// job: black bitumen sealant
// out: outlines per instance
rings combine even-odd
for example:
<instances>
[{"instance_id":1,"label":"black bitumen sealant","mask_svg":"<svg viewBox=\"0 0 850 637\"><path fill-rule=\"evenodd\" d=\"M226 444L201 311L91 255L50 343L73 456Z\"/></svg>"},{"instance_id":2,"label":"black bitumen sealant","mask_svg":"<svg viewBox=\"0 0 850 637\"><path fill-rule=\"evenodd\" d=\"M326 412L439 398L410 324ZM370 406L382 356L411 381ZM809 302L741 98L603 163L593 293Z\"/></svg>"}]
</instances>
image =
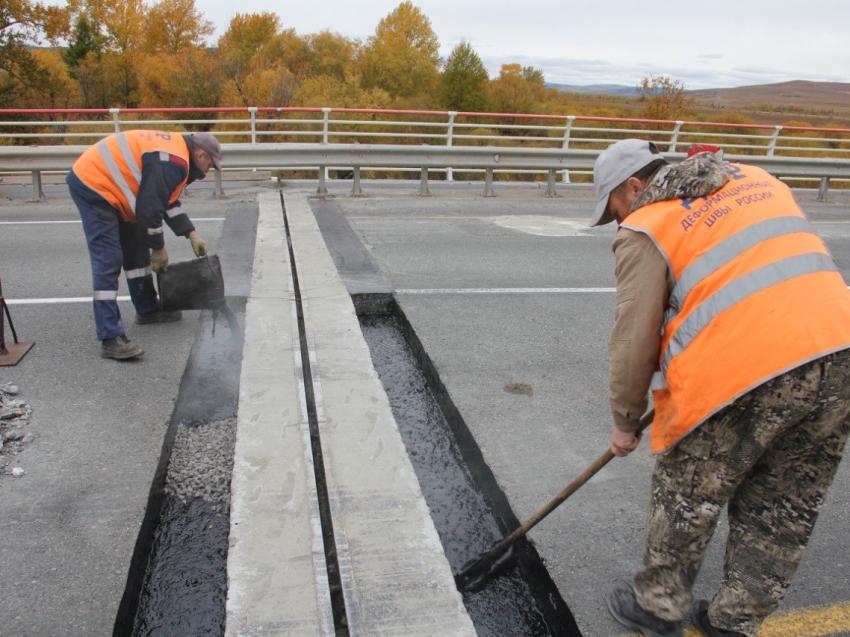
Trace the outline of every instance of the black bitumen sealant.
<instances>
[{"instance_id":1,"label":"black bitumen sealant","mask_svg":"<svg viewBox=\"0 0 850 637\"><path fill-rule=\"evenodd\" d=\"M452 569L456 574L468 562L483 553L520 525L505 496L485 462L478 447L407 320L391 295L372 295L353 296L374 364L387 393L400 432ZM537 635L580 637L580 632L572 615L530 541L522 539L513 547L517 559L491 578L480 591L461 591L467 610L480 636Z\"/></svg>"},{"instance_id":2,"label":"black bitumen sealant","mask_svg":"<svg viewBox=\"0 0 850 637\"><path fill-rule=\"evenodd\" d=\"M216 511L213 505L198 497L185 503L165 490L173 447L179 426L198 427L235 417L238 404L238 391L242 354L242 328L233 333L228 329L215 331L216 321L208 310L202 315L163 444L161 455L150 489L148 502L128 572L127 584L118 611L113 631L113 636L144 635L183 636L189 634L216 635L224 632L229 511ZM244 316L246 298L228 298L233 310L227 318L231 329L239 326L236 315Z\"/></svg>"},{"instance_id":3,"label":"black bitumen sealant","mask_svg":"<svg viewBox=\"0 0 850 637\"><path fill-rule=\"evenodd\" d=\"M243 317L251 283L255 238L260 208L235 200L228 208L239 213L227 215L217 247L229 293L227 310L221 309L230 329L223 328L215 312L204 312L201 317L163 442L160 458L150 488L147 505L128 570L127 583L116 615L113 636L132 636L143 602L148 625L161 624L156 635L224 634L227 543L229 533L229 511L227 506L202 499L178 498L166 486L173 478L172 454L175 444L189 427L202 428L221 424L235 415L238 405L238 387L241 368L243 332L237 317ZM186 621L204 630L183 630L178 622L181 614ZM178 558L170 568L172 555ZM149 587L157 579L156 590ZM172 578L182 572L182 579Z\"/></svg>"}]
</instances>

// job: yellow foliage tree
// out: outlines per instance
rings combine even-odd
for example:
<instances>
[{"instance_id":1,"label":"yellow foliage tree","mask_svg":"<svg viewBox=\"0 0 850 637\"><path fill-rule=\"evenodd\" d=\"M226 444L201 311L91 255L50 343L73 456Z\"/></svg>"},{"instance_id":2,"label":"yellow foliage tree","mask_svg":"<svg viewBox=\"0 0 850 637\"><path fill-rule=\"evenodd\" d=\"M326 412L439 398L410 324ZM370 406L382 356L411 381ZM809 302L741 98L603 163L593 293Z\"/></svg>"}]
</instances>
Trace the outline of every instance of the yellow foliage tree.
<instances>
[{"instance_id":1,"label":"yellow foliage tree","mask_svg":"<svg viewBox=\"0 0 850 637\"><path fill-rule=\"evenodd\" d=\"M304 44L292 30L281 30L280 20L275 14L266 12L259 14L238 14L231 21L229 29L219 40L219 58L223 72L222 99L225 105L256 106L285 106L289 104L297 85L295 74L288 68L284 60L285 53Z\"/></svg>"},{"instance_id":2,"label":"yellow foliage tree","mask_svg":"<svg viewBox=\"0 0 850 637\"><path fill-rule=\"evenodd\" d=\"M221 79L217 61L211 53L199 48L194 48L178 54L158 53L146 56L146 61L140 70L140 103L147 107L204 108L220 106ZM178 119L209 119L209 114L197 113L181 113Z\"/></svg>"},{"instance_id":3,"label":"yellow foliage tree","mask_svg":"<svg viewBox=\"0 0 850 637\"><path fill-rule=\"evenodd\" d=\"M351 40L337 33L326 30L318 33L305 36L304 45L299 58L295 60L291 67L299 76L318 78L322 76L333 78L339 82L345 83L353 62L358 54L361 47L360 42L356 40Z\"/></svg>"},{"instance_id":4,"label":"yellow foliage tree","mask_svg":"<svg viewBox=\"0 0 850 637\"><path fill-rule=\"evenodd\" d=\"M545 97L545 81L542 71L528 67L523 68L518 64L506 64L501 67L499 77L492 81L490 87L496 110L503 113L531 113L540 111L539 102Z\"/></svg>"},{"instance_id":5,"label":"yellow foliage tree","mask_svg":"<svg viewBox=\"0 0 850 637\"><path fill-rule=\"evenodd\" d=\"M215 26L213 22L206 20L196 8L194 0L161 0L151 7L145 29L145 48L152 53L157 53L161 52L173 54L187 51L192 49L205 47L204 38L215 33Z\"/></svg>"},{"instance_id":6,"label":"yellow foliage tree","mask_svg":"<svg viewBox=\"0 0 850 637\"><path fill-rule=\"evenodd\" d=\"M18 101L22 91L39 91L45 89L45 84L50 82L51 73L39 63L39 58L32 53L31 47L40 44L43 37L54 44L69 32L69 13L66 9L27 0L3 0L0 4L0 105L9 106Z\"/></svg>"},{"instance_id":7,"label":"yellow foliage tree","mask_svg":"<svg viewBox=\"0 0 850 637\"><path fill-rule=\"evenodd\" d=\"M310 78L301 83L292 102L296 106L377 109L387 109L392 107L392 97L385 91L378 88L366 89L362 87L360 78L356 76L350 77L341 82L337 78L326 75Z\"/></svg>"},{"instance_id":8,"label":"yellow foliage tree","mask_svg":"<svg viewBox=\"0 0 850 637\"><path fill-rule=\"evenodd\" d=\"M75 84L67 72L67 68L60 52L54 49L44 49L33 50L34 57L44 73L44 81L37 87L27 87L20 96L24 106L34 108L71 108L79 106Z\"/></svg>"},{"instance_id":9,"label":"yellow foliage tree","mask_svg":"<svg viewBox=\"0 0 850 637\"><path fill-rule=\"evenodd\" d=\"M681 117L693 110L695 99L685 94L685 85L678 80L674 80L666 76L651 76L643 79L637 87L643 103L642 116L647 119L666 120L673 120Z\"/></svg>"},{"instance_id":10,"label":"yellow foliage tree","mask_svg":"<svg viewBox=\"0 0 850 637\"><path fill-rule=\"evenodd\" d=\"M404 1L378 24L374 35L368 39L361 57L362 80L365 89L380 88L396 98L415 106L424 106L433 102L439 77L439 42L428 18L409 1Z\"/></svg>"}]
</instances>

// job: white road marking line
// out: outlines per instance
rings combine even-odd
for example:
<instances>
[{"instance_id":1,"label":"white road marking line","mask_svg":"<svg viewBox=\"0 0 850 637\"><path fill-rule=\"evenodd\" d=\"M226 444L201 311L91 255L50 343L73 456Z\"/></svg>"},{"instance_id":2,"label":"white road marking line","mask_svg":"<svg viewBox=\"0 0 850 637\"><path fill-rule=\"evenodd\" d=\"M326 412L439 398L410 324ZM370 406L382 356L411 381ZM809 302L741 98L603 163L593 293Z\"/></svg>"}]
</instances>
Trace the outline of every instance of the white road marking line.
<instances>
[{"instance_id":1,"label":"white road marking line","mask_svg":"<svg viewBox=\"0 0 850 637\"><path fill-rule=\"evenodd\" d=\"M92 302L92 296L86 297L69 297L45 298L23 299L5 299L6 305L28 305L51 304L76 303L85 302ZM117 301L130 301L130 296L118 296Z\"/></svg>"},{"instance_id":2,"label":"white road marking line","mask_svg":"<svg viewBox=\"0 0 850 637\"><path fill-rule=\"evenodd\" d=\"M394 291L398 294L527 294L550 293L613 293L617 288L610 288L454 288L432 289L400 289Z\"/></svg>"},{"instance_id":3,"label":"white road marking line","mask_svg":"<svg viewBox=\"0 0 850 637\"><path fill-rule=\"evenodd\" d=\"M0 221L0 225L41 225L64 224L80 224L82 220L55 220L53 221ZM226 218L220 217L216 217L214 218L194 218L192 222L218 221L224 222Z\"/></svg>"}]
</instances>

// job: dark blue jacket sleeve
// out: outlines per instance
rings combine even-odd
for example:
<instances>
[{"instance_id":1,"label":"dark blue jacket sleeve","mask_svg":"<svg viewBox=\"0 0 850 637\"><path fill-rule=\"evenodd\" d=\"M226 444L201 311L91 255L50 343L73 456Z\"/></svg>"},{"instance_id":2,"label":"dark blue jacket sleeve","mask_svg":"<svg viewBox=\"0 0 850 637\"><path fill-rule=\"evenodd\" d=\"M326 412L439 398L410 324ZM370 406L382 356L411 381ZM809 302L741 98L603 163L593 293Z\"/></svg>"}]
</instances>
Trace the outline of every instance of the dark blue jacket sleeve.
<instances>
[{"instance_id":1,"label":"dark blue jacket sleeve","mask_svg":"<svg viewBox=\"0 0 850 637\"><path fill-rule=\"evenodd\" d=\"M153 249L162 249L164 245L162 221L165 221L176 235L185 236L195 229L192 222L182 210L179 201L169 204L169 200L173 191L183 182L187 174L187 168L179 162L161 158L160 153L145 153L142 158L142 177L136 200L136 218L141 227L146 230L146 236L149 247Z\"/></svg>"}]
</instances>

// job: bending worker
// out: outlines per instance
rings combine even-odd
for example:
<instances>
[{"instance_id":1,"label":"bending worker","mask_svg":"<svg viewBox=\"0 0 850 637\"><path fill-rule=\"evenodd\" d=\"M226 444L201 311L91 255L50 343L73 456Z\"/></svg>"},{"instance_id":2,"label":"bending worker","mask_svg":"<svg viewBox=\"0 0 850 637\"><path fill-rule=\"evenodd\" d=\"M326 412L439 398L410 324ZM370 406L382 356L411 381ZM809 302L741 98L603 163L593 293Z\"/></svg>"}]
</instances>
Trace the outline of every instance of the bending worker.
<instances>
[{"instance_id":1,"label":"bending worker","mask_svg":"<svg viewBox=\"0 0 850 637\"><path fill-rule=\"evenodd\" d=\"M609 342L609 386L614 425L610 449L618 456L628 455L641 441L635 432L652 390L655 414L650 432L651 450L658 456L653 473L642 568L630 584L616 587L608 598L609 611L623 624L648 636L682 636L681 620L690 612L692 624L706 636L756 636L763 619L774 611L790 585L844 451L850 425L850 292L825 246L784 184L756 166L725 163L717 153L701 152L671 167L650 142L629 138L612 145L598 156L593 173L598 202L591 226L616 221L619 226L613 245L617 281L615 323ZM729 530L722 581L712 600L693 600L692 587L723 506L728 506Z\"/></svg>"},{"instance_id":2,"label":"bending worker","mask_svg":"<svg viewBox=\"0 0 850 637\"><path fill-rule=\"evenodd\" d=\"M163 220L176 235L189 238L196 256L206 255L207 246L181 208L178 198L186 184L204 178L213 165L220 171L220 144L210 132L188 135L152 130L132 130L108 136L92 146L81 155L66 178L72 198L80 213L91 259L93 286L93 306L97 337L102 342L101 353L104 358L131 359L144 354L142 345L127 338L117 299L120 272L123 266L132 302L136 311L136 324L146 324L179 320L182 313L162 311L151 273L167 267L169 260L163 237Z\"/></svg>"}]
</instances>

